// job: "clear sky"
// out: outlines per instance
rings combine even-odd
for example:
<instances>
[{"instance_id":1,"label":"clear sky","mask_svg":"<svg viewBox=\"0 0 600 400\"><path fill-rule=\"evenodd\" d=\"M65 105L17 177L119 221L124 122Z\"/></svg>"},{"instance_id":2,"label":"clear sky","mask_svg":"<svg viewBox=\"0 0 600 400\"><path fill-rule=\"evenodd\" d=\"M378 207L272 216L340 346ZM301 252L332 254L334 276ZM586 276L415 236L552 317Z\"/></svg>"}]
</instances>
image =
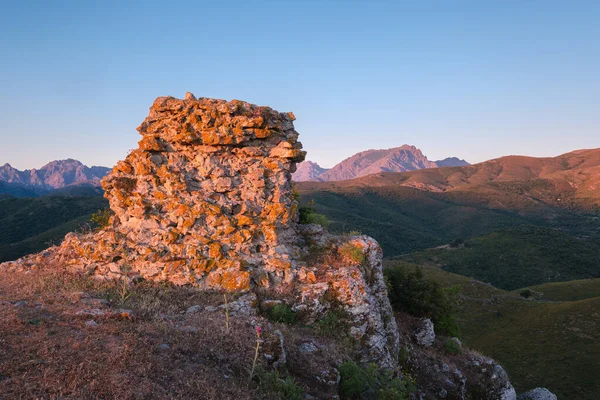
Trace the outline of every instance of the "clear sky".
<instances>
[{"instance_id":1,"label":"clear sky","mask_svg":"<svg viewBox=\"0 0 600 400\"><path fill-rule=\"evenodd\" d=\"M7 162L18 168L38 167L53 159L76 158L87 164L111 166L135 146L140 137L136 130L156 96L169 95L182 98L187 90L198 96L244 100L297 114L296 127L310 159L328 167L360 150L415 144L432 160L454 155L475 162L510 154L550 156L581 148L600 148L600 0L525 0L355 1L351 0L241 1L16 1L0 0L0 164Z\"/></svg>"}]
</instances>

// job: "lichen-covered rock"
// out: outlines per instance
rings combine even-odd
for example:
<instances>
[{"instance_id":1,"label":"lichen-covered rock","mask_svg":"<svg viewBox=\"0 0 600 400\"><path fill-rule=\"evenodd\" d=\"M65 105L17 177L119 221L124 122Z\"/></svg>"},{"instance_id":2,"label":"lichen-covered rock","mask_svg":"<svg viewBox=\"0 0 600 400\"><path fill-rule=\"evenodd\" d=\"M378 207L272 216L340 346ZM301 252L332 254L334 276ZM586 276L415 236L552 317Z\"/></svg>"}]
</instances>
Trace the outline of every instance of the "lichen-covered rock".
<instances>
[{"instance_id":1,"label":"lichen-covered rock","mask_svg":"<svg viewBox=\"0 0 600 400\"><path fill-rule=\"evenodd\" d=\"M534 389L522 394L517 397L518 400L557 400L557 396L545 388L536 388Z\"/></svg>"},{"instance_id":2,"label":"lichen-covered rock","mask_svg":"<svg viewBox=\"0 0 600 400\"><path fill-rule=\"evenodd\" d=\"M417 344L424 347L430 347L435 341L435 335L434 326L433 322L429 319L423 319L420 326L415 330L414 334L414 338Z\"/></svg>"},{"instance_id":3,"label":"lichen-covered rock","mask_svg":"<svg viewBox=\"0 0 600 400\"><path fill-rule=\"evenodd\" d=\"M495 360L482 356L472 356L472 364L479 373L479 383L478 381L479 390L486 400L517 400L516 392L509 380L508 374L506 372Z\"/></svg>"},{"instance_id":4,"label":"lichen-covered rock","mask_svg":"<svg viewBox=\"0 0 600 400\"><path fill-rule=\"evenodd\" d=\"M377 241L365 236L335 237L316 225L303 228L298 225L298 204L293 195L291 174L305 155L293 125L294 115L236 100L231 101L197 98L188 92L183 100L170 97L158 97L138 130L142 137L137 148L115 166L101 182L114 215L108 227L91 234L68 234L61 245L1 266L5 268L36 268L52 261L93 274L102 279L142 278L202 288L249 293L229 305L230 314L252 315L260 305L256 295L265 293L272 298L281 297L305 318L314 321L337 306L348 315L348 331L356 340L360 359L365 362L375 362L386 368L395 369L398 350L398 333L382 274L382 253ZM327 262L304 262L303 258L311 247L326 247L330 256Z\"/></svg>"}]
</instances>

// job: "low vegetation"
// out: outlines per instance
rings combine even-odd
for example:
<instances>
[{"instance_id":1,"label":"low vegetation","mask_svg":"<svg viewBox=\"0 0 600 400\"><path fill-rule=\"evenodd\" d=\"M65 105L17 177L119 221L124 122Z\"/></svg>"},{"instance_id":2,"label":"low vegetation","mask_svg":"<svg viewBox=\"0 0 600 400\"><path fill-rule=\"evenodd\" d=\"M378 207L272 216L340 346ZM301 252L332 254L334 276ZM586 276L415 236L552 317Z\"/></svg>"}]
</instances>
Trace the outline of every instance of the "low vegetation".
<instances>
[{"instance_id":1,"label":"low vegetation","mask_svg":"<svg viewBox=\"0 0 600 400\"><path fill-rule=\"evenodd\" d=\"M486 282L503 289L510 290L548 282L566 281L576 279L600 277L600 241L575 237L554 229L540 228L523 228L519 229L504 230L468 240L465 246L454 249L439 248L422 251L405 256L404 260L420 264L429 264L439 266L445 270Z\"/></svg>"},{"instance_id":2,"label":"low vegetation","mask_svg":"<svg viewBox=\"0 0 600 400\"><path fill-rule=\"evenodd\" d=\"M414 316L431 318L434 324L436 333L448 336L460 336L460 329L455 317L459 302L460 287L455 286L444 289L438 282L425 278L421 267L413 267L415 272L408 272L408 265L396 265L392 268L386 268L384 272L388 287L388 294L393 308L397 311L402 311Z\"/></svg>"},{"instance_id":3,"label":"low vegetation","mask_svg":"<svg viewBox=\"0 0 600 400\"><path fill-rule=\"evenodd\" d=\"M351 361L346 361L339 368L341 380L340 381L340 394L342 398L350 400L356 399L401 400L408 399L411 392L416 390L409 379L402 379L394 378L390 371L386 371L379 369L374 363L363 367Z\"/></svg>"}]
</instances>

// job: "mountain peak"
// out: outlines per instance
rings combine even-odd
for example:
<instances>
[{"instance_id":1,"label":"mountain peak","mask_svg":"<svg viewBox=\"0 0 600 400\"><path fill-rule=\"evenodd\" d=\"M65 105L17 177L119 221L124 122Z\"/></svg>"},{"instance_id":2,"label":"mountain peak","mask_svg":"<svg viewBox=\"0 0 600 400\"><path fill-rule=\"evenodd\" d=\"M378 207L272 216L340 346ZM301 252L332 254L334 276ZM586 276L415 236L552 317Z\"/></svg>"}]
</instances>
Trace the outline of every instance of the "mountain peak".
<instances>
[{"instance_id":1,"label":"mountain peak","mask_svg":"<svg viewBox=\"0 0 600 400\"><path fill-rule=\"evenodd\" d=\"M389 149L371 149L359 152L339 163L329 170L321 168L315 163L306 161L298 165L297 170L292 177L296 182L306 181L335 181L346 180L382 172L402 172L426 168L434 168L444 166L470 165L466 161L453 157L438 162L434 162L427 159L420 149L413 145L405 144Z\"/></svg>"},{"instance_id":2,"label":"mountain peak","mask_svg":"<svg viewBox=\"0 0 600 400\"><path fill-rule=\"evenodd\" d=\"M110 169L105 167L95 167L89 168L79 161L71 158L51 161L40 168L21 171L14 168L7 163L0 167L0 182L5 182L13 184L18 184L31 189L46 191L75 185L90 184L94 186L98 186L101 179L107 174Z\"/></svg>"}]
</instances>

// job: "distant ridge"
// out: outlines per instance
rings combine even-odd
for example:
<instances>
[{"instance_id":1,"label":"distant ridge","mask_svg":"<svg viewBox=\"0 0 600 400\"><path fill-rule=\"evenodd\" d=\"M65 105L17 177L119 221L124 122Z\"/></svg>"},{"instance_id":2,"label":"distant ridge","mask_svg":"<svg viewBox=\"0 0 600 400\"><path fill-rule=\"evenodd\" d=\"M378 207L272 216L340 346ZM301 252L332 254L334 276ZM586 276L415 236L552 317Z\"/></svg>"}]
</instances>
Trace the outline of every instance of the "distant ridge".
<instances>
[{"instance_id":1,"label":"distant ridge","mask_svg":"<svg viewBox=\"0 0 600 400\"><path fill-rule=\"evenodd\" d=\"M110 170L110 168L98 166L89 167L74 159L52 161L39 169L18 170L7 163L0 167L0 193L9 194L19 197L28 197L45 194L56 189L60 189L72 186L78 186L83 185L96 187L100 186L100 181Z\"/></svg>"},{"instance_id":2,"label":"distant ridge","mask_svg":"<svg viewBox=\"0 0 600 400\"><path fill-rule=\"evenodd\" d=\"M403 172L429 168L471 165L464 160L453 157L433 162L427 159L421 150L411 145L404 145L396 148L377 150L373 149L360 152L342 161L330 169L325 169L311 161L306 161L298 165L297 170L293 175L293 180L297 182L308 181L339 181L351 179L382 172Z\"/></svg>"}]
</instances>

